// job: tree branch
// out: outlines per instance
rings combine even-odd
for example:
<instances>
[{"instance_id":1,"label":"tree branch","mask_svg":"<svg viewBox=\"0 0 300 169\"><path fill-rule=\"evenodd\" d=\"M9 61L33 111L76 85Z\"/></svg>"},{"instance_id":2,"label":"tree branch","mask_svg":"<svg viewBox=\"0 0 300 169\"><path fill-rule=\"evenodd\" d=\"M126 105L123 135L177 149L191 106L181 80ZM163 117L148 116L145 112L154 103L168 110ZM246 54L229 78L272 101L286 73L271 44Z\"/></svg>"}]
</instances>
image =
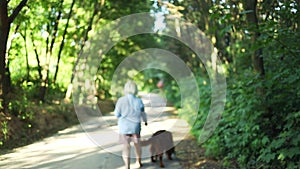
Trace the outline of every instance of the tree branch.
<instances>
[{"instance_id":1,"label":"tree branch","mask_svg":"<svg viewBox=\"0 0 300 169\"><path fill-rule=\"evenodd\" d=\"M9 21L8 19L9 23L12 23L21 10L26 4L28 0L22 0L17 7L16 7L11 15L10 17L9 15Z\"/></svg>"}]
</instances>

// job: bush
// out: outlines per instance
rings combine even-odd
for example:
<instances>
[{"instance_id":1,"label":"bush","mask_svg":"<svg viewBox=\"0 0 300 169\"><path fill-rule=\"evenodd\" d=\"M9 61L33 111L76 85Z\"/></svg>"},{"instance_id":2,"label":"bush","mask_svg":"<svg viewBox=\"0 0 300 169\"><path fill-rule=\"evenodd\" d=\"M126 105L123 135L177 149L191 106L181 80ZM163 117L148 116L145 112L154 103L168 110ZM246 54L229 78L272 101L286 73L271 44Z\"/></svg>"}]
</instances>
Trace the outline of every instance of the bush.
<instances>
[{"instance_id":1,"label":"bush","mask_svg":"<svg viewBox=\"0 0 300 169\"><path fill-rule=\"evenodd\" d=\"M293 74L285 74L286 70L282 72L272 73L268 74L269 78L262 79L248 72L243 76L229 81L227 101L226 108L219 126L211 139L207 141L204 145L207 155L224 158L224 165L235 165L242 168L293 168L298 165L299 167L300 152L299 123L299 109L300 101L297 93L291 91L299 88L300 79ZM276 79L280 79L285 82L280 85Z\"/></svg>"}]
</instances>

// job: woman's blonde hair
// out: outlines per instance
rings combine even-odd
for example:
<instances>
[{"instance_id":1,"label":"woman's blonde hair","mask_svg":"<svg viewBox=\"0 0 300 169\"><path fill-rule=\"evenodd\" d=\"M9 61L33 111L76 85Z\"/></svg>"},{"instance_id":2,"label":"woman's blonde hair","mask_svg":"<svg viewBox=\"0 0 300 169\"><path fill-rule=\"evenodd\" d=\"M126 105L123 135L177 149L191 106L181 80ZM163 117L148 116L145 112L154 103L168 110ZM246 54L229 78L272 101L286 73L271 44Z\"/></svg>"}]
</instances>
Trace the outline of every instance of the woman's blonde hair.
<instances>
[{"instance_id":1,"label":"woman's blonde hair","mask_svg":"<svg viewBox=\"0 0 300 169\"><path fill-rule=\"evenodd\" d=\"M137 86L135 82L133 81L129 81L125 84L124 89L124 93L125 95L130 94L136 95L138 92Z\"/></svg>"}]
</instances>

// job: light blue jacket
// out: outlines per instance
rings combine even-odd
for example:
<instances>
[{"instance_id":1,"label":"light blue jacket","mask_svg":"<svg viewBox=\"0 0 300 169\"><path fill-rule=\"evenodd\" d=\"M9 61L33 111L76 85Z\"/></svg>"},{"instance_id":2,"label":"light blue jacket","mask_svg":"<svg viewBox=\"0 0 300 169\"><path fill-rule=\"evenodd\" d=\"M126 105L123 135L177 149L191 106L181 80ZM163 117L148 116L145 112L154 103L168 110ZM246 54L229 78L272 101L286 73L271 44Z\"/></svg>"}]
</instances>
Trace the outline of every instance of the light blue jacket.
<instances>
[{"instance_id":1,"label":"light blue jacket","mask_svg":"<svg viewBox=\"0 0 300 169\"><path fill-rule=\"evenodd\" d=\"M141 126L141 120L142 120L147 123L147 117L145 112L144 111L144 105L141 99L131 94L128 94L124 96L120 98L119 98L116 104L114 112L115 115L118 119L118 125L120 134L140 134Z\"/></svg>"}]
</instances>

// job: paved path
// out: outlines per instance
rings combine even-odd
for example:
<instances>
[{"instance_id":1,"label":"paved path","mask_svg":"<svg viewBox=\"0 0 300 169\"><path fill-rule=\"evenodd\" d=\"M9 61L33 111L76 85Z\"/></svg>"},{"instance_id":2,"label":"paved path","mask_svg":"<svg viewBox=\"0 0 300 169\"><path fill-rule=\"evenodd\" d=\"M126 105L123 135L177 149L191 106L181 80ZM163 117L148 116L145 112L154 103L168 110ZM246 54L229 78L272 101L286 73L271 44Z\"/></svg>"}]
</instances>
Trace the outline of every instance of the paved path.
<instances>
[{"instance_id":1,"label":"paved path","mask_svg":"<svg viewBox=\"0 0 300 169\"><path fill-rule=\"evenodd\" d=\"M65 169L122 169L124 164L121 157L122 147L118 142L117 136L117 121L112 113L101 118L93 116L89 117L84 124L71 127L64 130L60 131L55 135L30 145L18 148L9 153L0 156L0 168L11 169L31 168L34 169L46 168ZM144 103L148 106L146 109L149 121L147 126L142 125L142 130L141 134L143 139L149 138L151 134L160 129L165 129L171 131L173 134L175 145L185 137L189 129L187 123L183 120L179 120L174 115L175 109L171 107L164 107L162 103L163 101L153 95L143 95ZM142 163L144 164L143 169L154 169L159 168L158 163L151 163L150 160L149 147L142 147L143 156ZM164 162L167 169L178 169L182 168L179 163L178 159L176 159L171 161L164 158ZM131 159L132 168L134 168L135 159ZM102 125L104 121L106 125ZM132 151L132 156L135 156Z\"/></svg>"}]
</instances>

